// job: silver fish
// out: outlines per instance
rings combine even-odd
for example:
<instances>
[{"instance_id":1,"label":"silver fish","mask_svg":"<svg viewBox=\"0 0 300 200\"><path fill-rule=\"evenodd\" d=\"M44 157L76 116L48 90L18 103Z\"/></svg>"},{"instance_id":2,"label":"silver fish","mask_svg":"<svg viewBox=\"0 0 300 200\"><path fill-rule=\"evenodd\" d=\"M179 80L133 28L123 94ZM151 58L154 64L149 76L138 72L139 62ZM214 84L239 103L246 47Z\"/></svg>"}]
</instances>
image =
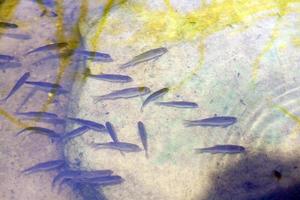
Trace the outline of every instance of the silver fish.
<instances>
[{"instance_id":1,"label":"silver fish","mask_svg":"<svg viewBox=\"0 0 300 200\"><path fill-rule=\"evenodd\" d=\"M29 174L30 174L42 171L47 171L57 169L65 165L65 161L63 160L54 160L50 161L37 164L29 168L22 171L22 173Z\"/></svg>"},{"instance_id":2,"label":"silver fish","mask_svg":"<svg viewBox=\"0 0 300 200\"><path fill-rule=\"evenodd\" d=\"M92 146L95 148L100 149L109 149L122 151L127 152L138 152L142 150L139 146L134 144L122 142L109 142L107 143L96 143Z\"/></svg>"},{"instance_id":3,"label":"silver fish","mask_svg":"<svg viewBox=\"0 0 300 200\"><path fill-rule=\"evenodd\" d=\"M185 120L184 124L188 127L193 126L206 126L217 127L221 127L225 128L231 125L232 125L237 122L237 118L236 117L226 116L216 116L214 117L208 118L200 120Z\"/></svg>"},{"instance_id":4,"label":"silver fish","mask_svg":"<svg viewBox=\"0 0 300 200\"><path fill-rule=\"evenodd\" d=\"M159 98L166 94L169 90L169 88L163 88L153 93L146 98L141 107L141 111L143 111L143 109L146 105L152 101L154 101Z\"/></svg>"},{"instance_id":5,"label":"silver fish","mask_svg":"<svg viewBox=\"0 0 300 200\"><path fill-rule=\"evenodd\" d=\"M246 149L242 146L234 145L230 145L231 144L227 145L216 145L212 147L205 148L201 148L195 149L196 153L208 153L215 154L219 153L226 154L232 154L241 153L245 152Z\"/></svg>"},{"instance_id":6,"label":"silver fish","mask_svg":"<svg viewBox=\"0 0 300 200\"><path fill-rule=\"evenodd\" d=\"M89 74L88 77L97 79L110 82L115 82L124 83L131 82L134 80L130 77L125 75L113 74L100 74L96 75L92 74Z\"/></svg>"},{"instance_id":7,"label":"silver fish","mask_svg":"<svg viewBox=\"0 0 300 200\"><path fill-rule=\"evenodd\" d=\"M168 102L156 102L155 104L157 105L169 107L185 108L197 108L198 106L198 104L193 102L179 101L170 101Z\"/></svg>"},{"instance_id":8,"label":"silver fish","mask_svg":"<svg viewBox=\"0 0 300 200\"><path fill-rule=\"evenodd\" d=\"M66 179L77 179L92 178L109 176L113 174L113 171L111 170L104 170L86 171L80 171L66 170L68 171L63 171L59 173L59 174L55 176L52 182L52 188L54 188L56 183L59 182L60 182Z\"/></svg>"},{"instance_id":9,"label":"silver fish","mask_svg":"<svg viewBox=\"0 0 300 200\"><path fill-rule=\"evenodd\" d=\"M164 54L168 51L166 48L162 47L161 48L157 48L155 49L149 50L141 54L136 56L130 61L121 65L120 68L125 68L137 65L137 64L148 61L155 59L156 59Z\"/></svg>"},{"instance_id":10,"label":"silver fish","mask_svg":"<svg viewBox=\"0 0 300 200\"><path fill-rule=\"evenodd\" d=\"M27 72L25 73L18 79L16 83L5 98L0 101L7 101L21 86L25 84L27 80L30 76L30 72Z\"/></svg>"},{"instance_id":11,"label":"silver fish","mask_svg":"<svg viewBox=\"0 0 300 200\"><path fill-rule=\"evenodd\" d=\"M49 51L53 50L62 49L68 46L68 43L64 42L61 42L57 43L53 43L42 46L27 52L25 55L25 56L33 53L45 51Z\"/></svg>"},{"instance_id":12,"label":"silver fish","mask_svg":"<svg viewBox=\"0 0 300 200\"><path fill-rule=\"evenodd\" d=\"M100 96L95 96L93 97L95 102L97 102L105 100L112 100L124 98L127 99L127 98L131 98L145 95L151 92L149 88L147 87L132 87L134 88L129 88L120 90L116 90L108 94Z\"/></svg>"},{"instance_id":13,"label":"silver fish","mask_svg":"<svg viewBox=\"0 0 300 200\"><path fill-rule=\"evenodd\" d=\"M147 133L144 125L140 120L138 123L138 127L140 138L142 142L143 148L144 146L145 154L146 158L148 158L148 146L147 137Z\"/></svg>"}]
</instances>

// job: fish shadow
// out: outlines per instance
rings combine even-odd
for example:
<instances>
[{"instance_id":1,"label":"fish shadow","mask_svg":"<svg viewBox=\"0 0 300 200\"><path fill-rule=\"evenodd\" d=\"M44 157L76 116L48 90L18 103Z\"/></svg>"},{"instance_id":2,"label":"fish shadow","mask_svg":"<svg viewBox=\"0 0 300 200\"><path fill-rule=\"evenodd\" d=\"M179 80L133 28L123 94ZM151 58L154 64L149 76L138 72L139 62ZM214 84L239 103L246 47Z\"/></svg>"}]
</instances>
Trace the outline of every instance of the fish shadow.
<instances>
[{"instance_id":1,"label":"fish shadow","mask_svg":"<svg viewBox=\"0 0 300 200\"><path fill-rule=\"evenodd\" d=\"M241 160L236 163L233 163L229 166L212 175L212 183L205 197L202 196L194 199L215 200L300 200L300 169L299 167L300 161L296 159L289 159L285 157L284 158L276 156L273 157L269 154L262 153L253 155L246 154L242 156ZM230 157L226 158L230 160Z\"/></svg>"}]
</instances>

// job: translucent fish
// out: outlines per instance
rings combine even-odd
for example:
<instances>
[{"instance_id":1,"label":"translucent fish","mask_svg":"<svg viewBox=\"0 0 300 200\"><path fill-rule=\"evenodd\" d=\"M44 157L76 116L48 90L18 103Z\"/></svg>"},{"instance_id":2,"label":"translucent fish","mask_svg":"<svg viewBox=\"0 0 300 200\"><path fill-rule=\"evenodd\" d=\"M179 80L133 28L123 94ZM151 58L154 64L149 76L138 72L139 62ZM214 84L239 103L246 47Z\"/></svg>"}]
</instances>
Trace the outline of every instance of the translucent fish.
<instances>
[{"instance_id":1,"label":"translucent fish","mask_svg":"<svg viewBox=\"0 0 300 200\"><path fill-rule=\"evenodd\" d=\"M29 40L33 38L29 35L27 34L8 33L0 33L0 34L2 37L6 37L20 40Z\"/></svg>"},{"instance_id":2,"label":"translucent fish","mask_svg":"<svg viewBox=\"0 0 300 200\"><path fill-rule=\"evenodd\" d=\"M113 142L109 142L107 143L96 143L92 146L95 148L100 149L109 149L122 151L127 152L138 152L142 150L138 145L130 143L120 142L117 143Z\"/></svg>"},{"instance_id":3,"label":"translucent fish","mask_svg":"<svg viewBox=\"0 0 300 200\"><path fill-rule=\"evenodd\" d=\"M0 61L2 62L17 61L18 63L18 59L16 57L8 55L0 54Z\"/></svg>"},{"instance_id":4,"label":"translucent fish","mask_svg":"<svg viewBox=\"0 0 300 200\"><path fill-rule=\"evenodd\" d=\"M24 83L31 85L32 85L47 92L51 92L55 91L57 94L61 94L68 93L68 91L64 89L63 88L63 87L58 84L46 82L41 82L27 81Z\"/></svg>"},{"instance_id":5,"label":"translucent fish","mask_svg":"<svg viewBox=\"0 0 300 200\"><path fill-rule=\"evenodd\" d=\"M143 111L143 109L146 105L152 101L154 101L159 98L166 94L169 90L169 88L163 88L153 93L146 98L141 107L141 111Z\"/></svg>"},{"instance_id":6,"label":"translucent fish","mask_svg":"<svg viewBox=\"0 0 300 200\"><path fill-rule=\"evenodd\" d=\"M133 58L132 60L126 63L121 65L120 68L125 68L137 65L137 64L148 61L155 59L156 59L164 54L168 51L166 48L162 47L160 48L158 48L147 51L141 54L134 57Z\"/></svg>"},{"instance_id":7,"label":"translucent fish","mask_svg":"<svg viewBox=\"0 0 300 200\"><path fill-rule=\"evenodd\" d=\"M16 115L24 116L28 117L39 118L56 118L58 117L57 114L48 112L36 112L32 111L34 112L17 112Z\"/></svg>"},{"instance_id":8,"label":"translucent fish","mask_svg":"<svg viewBox=\"0 0 300 200\"><path fill-rule=\"evenodd\" d=\"M120 184L125 181L124 180L122 177L118 176L108 176L104 177L88 178L79 179L75 179L71 180L74 182L81 183L94 184L100 186L112 185L119 184Z\"/></svg>"},{"instance_id":9,"label":"translucent fish","mask_svg":"<svg viewBox=\"0 0 300 200\"><path fill-rule=\"evenodd\" d=\"M83 119L75 118L68 117L68 119L72 121L81 125L89 127L89 128L94 130L97 131L101 132L105 132L106 130L105 126L99 123L92 121Z\"/></svg>"},{"instance_id":10,"label":"translucent fish","mask_svg":"<svg viewBox=\"0 0 300 200\"><path fill-rule=\"evenodd\" d=\"M148 146L147 137L147 133L144 125L143 122L139 121L138 124L138 129L140 138L145 151L145 155L147 159L148 157Z\"/></svg>"},{"instance_id":11,"label":"translucent fish","mask_svg":"<svg viewBox=\"0 0 300 200\"><path fill-rule=\"evenodd\" d=\"M116 90L108 94L100 96L95 96L93 97L95 102L106 100L112 100L124 98L127 99L127 98L131 98L145 95L151 92L149 88L145 87L132 87L134 88L129 88L120 90Z\"/></svg>"},{"instance_id":12,"label":"translucent fish","mask_svg":"<svg viewBox=\"0 0 300 200\"><path fill-rule=\"evenodd\" d=\"M111 137L113 141L117 143L118 142L119 142L116 132L113 126L110 122L106 122L105 125L107 130Z\"/></svg>"},{"instance_id":13,"label":"translucent fish","mask_svg":"<svg viewBox=\"0 0 300 200\"><path fill-rule=\"evenodd\" d=\"M130 77L125 75L113 74L101 74L97 75L89 74L88 77L97 79L110 82L115 82L124 83L131 82L134 80Z\"/></svg>"},{"instance_id":14,"label":"translucent fish","mask_svg":"<svg viewBox=\"0 0 300 200\"><path fill-rule=\"evenodd\" d=\"M236 117L226 116L215 116L215 117L203 119L201 120L187 120L183 123L188 127L193 126L204 126L219 127L223 127L225 128L231 125L232 125L237 122L237 118Z\"/></svg>"},{"instance_id":15,"label":"translucent fish","mask_svg":"<svg viewBox=\"0 0 300 200\"><path fill-rule=\"evenodd\" d=\"M66 141L79 136L83 134L89 130L90 130L90 128L86 126L82 126L82 127L77 128L65 134L62 138L63 141Z\"/></svg>"},{"instance_id":16,"label":"translucent fish","mask_svg":"<svg viewBox=\"0 0 300 200\"><path fill-rule=\"evenodd\" d=\"M16 93L16 92L21 86L25 84L27 80L30 76L30 74L31 73L27 72L25 73L18 79L16 83L5 98L0 101L7 101L12 95Z\"/></svg>"},{"instance_id":17,"label":"translucent fish","mask_svg":"<svg viewBox=\"0 0 300 200\"><path fill-rule=\"evenodd\" d=\"M60 43L56 43L48 44L44 46L39 47L30 51L25 54L25 56L33 53L45 51L57 50L62 49L68 46L68 43L64 42L58 42Z\"/></svg>"},{"instance_id":18,"label":"translucent fish","mask_svg":"<svg viewBox=\"0 0 300 200\"><path fill-rule=\"evenodd\" d=\"M215 154L219 153L224 154L232 154L241 153L245 152L245 148L241 146L235 145L214 145L216 146L205 148L201 148L195 149L196 153L208 153Z\"/></svg>"},{"instance_id":19,"label":"translucent fish","mask_svg":"<svg viewBox=\"0 0 300 200\"><path fill-rule=\"evenodd\" d=\"M64 166L65 165L65 161L63 160L53 160L51 161L45 162L37 164L29 168L22 171L22 173L29 174L30 174L42 171L47 171L57 169Z\"/></svg>"},{"instance_id":20,"label":"translucent fish","mask_svg":"<svg viewBox=\"0 0 300 200\"><path fill-rule=\"evenodd\" d=\"M157 105L169 107L185 108L198 108L198 104L193 102L181 101L171 101L167 102L156 102L155 104Z\"/></svg>"},{"instance_id":21,"label":"translucent fish","mask_svg":"<svg viewBox=\"0 0 300 200\"><path fill-rule=\"evenodd\" d=\"M25 128L20 131L15 135L18 136L23 133L27 131L29 131L34 132L30 134L41 134L47 136L52 139L57 139L61 137L61 135L50 129L45 128L41 127L29 127Z\"/></svg>"},{"instance_id":22,"label":"translucent fish","mask_svg":"<svg viewBox=\"0 0 300 200\"><path fill-rule=\"evenodd\" d=\"M104 170L86 171L82 171L66 170L68 171L64 171L60 172L57 176L55 176L52 182L52 188L54 188L56 183L59 182L60 182L66 179L83 179L90 178L103 177L112 175L113 171L111 170Z\"/></svg>"},{"instance_id":23,"label":"translucent fish","mask_svg":"<svg viewBox=\"0 0 300 200\"><path fill-rule=\"evenodd\" d=\"M19 62L12 62L8 61L2 62L0 60L0 69L4 70L6 69L17 68L22 66L23 65Z\"/></svg>"},{"instance_id":24,"label":"translucent fish","mask_svg":"<svg viewBox=\"0 0 300 200\"><path fill-rule=\"evenodd\" d=\"M4 22L0 21L0 28L14 29L19 27L17 26L19 25L12 23Z\"/></svg>"},{"instance_id":25,"label":"translucent fish","mask_svg":"<svg viewBox=\"0 0 300 200\"><path fill-rule=\"evenodd\" d=\"M99 52L83 50L76 50L74 53L78 55L80 55L82 56L86 59L94 61L107 62L112 62L113 60L109 54Z\"/></svg>"}]
</instances>

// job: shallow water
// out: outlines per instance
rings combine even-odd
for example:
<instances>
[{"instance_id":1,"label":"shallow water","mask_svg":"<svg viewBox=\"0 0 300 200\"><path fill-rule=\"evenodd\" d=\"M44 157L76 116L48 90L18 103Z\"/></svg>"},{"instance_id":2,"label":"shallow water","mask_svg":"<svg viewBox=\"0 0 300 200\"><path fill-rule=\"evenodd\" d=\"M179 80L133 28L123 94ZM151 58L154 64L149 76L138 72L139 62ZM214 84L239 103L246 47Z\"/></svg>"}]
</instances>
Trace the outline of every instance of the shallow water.
<instances>
[{"instance_id":1,"label":"shallow water","mask_svg":"<svg viewBox=\"0 0 300 200\"><path fill-rule=\"evenodd\" d=\"M30 81L45 81L59 84L70 93L58 95L55 90L47 93L25 84L5 102L0 104L1 125L0 156L1 200L18 199L155 199L204 199L300 199L297 192L299 185L299 132L300 118L299 99L300 95L299 4L296 0L277 1L273 0L254 1L189 1L147 0L125 1L101 0L77 1L45 1L21 0L17 1L0 1L0 21L18 24L18 28L0 28L0 54L15 56L22 67L2 67L0 95L4 98L18 79L26 72L30 72ZM64 124L45 123L40 117L36 121L21 118L15 112L44 111L57 113L60 118L76 117L104 124L108 121L112 123L120 141L132 143L143 147L138 132L137 122L142 121L145 125L148 137L148 158L144 151L127 153L108 149L95 149L92 144L111 141L109 134L90 130L86 133L63 142L55 142L40 134L14 136L20 129L30 126L42 126L63 134L81 126L68 121ZM56 159L64 159L69 170L92 170L110 169L125 180L122 184L100 187L87 184L68 183L63 186L61 192L51 189L52 178L61 170L41 172L30 175L20 175L21 171L38 163ZM152 92L168 87L169 91L156 101L189 101L198 103L198 108L188 109L158 106L152 101L141 111L141 106L147 95L133 98L95 102L93 97L126 88L148 86ZM198 120L216 116L235 116L238 122L226 127L184 127L184 120ZM238 154L195 154L194 148L203 148L223 144L233 144L245 147L247 152ZM160 47L166 48L167 52L156 59L123 69L119 67L143 52ZM134 81L126 83L114 83L88 78L87 69L93 74L103 73L129 75ZM71 54L70 50L81 49L109 54L114 62L88 60L78 53ZM48 50L25 55L30 50L55 42L68 42L67 48ZM281 177L274 176L274 170L280 172Z\"/></svg>"}]
</instances>

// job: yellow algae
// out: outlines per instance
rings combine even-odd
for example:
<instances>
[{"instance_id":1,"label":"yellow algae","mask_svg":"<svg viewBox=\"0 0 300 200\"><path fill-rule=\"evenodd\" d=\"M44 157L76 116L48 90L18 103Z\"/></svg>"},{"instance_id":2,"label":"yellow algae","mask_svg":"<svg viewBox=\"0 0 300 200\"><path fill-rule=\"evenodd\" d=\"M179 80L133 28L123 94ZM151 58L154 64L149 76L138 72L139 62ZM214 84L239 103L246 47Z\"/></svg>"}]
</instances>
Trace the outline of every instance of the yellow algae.
<instances>
[{"instance_id":1,"label":"yellow algae","mask_svg":"<svg viewBox=\"0 0 300 200\"><path fill-rule=\"evenodd\" d=\"M4 2L0 4L0 20L9 20L12 16L13 15L15 10L17 6L20 2L20 0L11 0L7 1L4 1Z\"/></svg>"},{"instance_id":2,"label":"yellow algae","mask_svg":"<svg viewBox=\"0 0 300 200\"><path fill-rule=\"evenodd\" d=\"M98 44L100 36L102 32L103 31L106 24L108 15L111 9L114 4L114 0L109 0L105 6L103 12L103 13L99 22L96 28L96 32L94 36L93 36L91 40L92 48L93 51L96 51L99 44Z\"/></svg>"},{"instance_id":3,"label":"yellow algae","mask_svg":"<svg viewBox=\"0 0 300 200\"><path fill-rule=\"evenodd\" d=\"M292 119L294 121L299 125L300 125L300 117L292 113L286 108L282 106L278 105L274 105L273 107L278 110L280 111L288 117Z\"/></svg>"},{"instance_id":4,"label":"yellow algae","mask_svg":"<svg viewBox=\"0 0 300 200\"><path fill-rule=\"evenodd\" d=\"M292 38L292 44L296 47L300 47L300 37L296 37Z\"/></svg>"},{"instance_id":5,"label":"yellow algae","mask_svg":"<svg viewBox=\"0 0 300 200\"><path fill-rule=\"evenodd\" d=\"M12 123L13 124L18 127L23 128L31 126L32 125L26 124L22 122L18 119L10 114L2 108L0 108L0 116L1 116L5 119Z\"/></svg>"}]
</instances>

